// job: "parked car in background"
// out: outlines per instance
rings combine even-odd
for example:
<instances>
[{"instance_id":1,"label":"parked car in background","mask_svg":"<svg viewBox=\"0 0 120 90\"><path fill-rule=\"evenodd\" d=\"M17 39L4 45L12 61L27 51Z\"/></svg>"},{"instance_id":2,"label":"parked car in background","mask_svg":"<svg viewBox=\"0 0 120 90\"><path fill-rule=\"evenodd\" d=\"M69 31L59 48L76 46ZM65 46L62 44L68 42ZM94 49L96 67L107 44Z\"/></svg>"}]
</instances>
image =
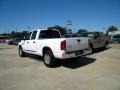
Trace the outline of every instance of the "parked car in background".
<instances>
[{"instance_id":1,"label":"parked car in background","mask_svg":"<svg viewBox=\"0 0 120 90\"><path fill-rule=\"evenodd\" d=\"M22 40L19 38L10 38L12 39L7 39L6 42L7 44L14 45L18 45L18 43Z\"/></svg>"},{"instance_id":2,"label":"parked car in background","mask_svg":"<svg viewBox=\"0 0 120 90\"><path fill-rule=\"evenodd\" d=\"M116 35L111 36L111 41L110 39L111 43L120 43L120 34L116 34Z\"/></svg>"},{"instance_id":3,"label":"parked car in background","mask_svg":"<svg viewBox=\"0 0 120 90\"><path fill-rule=\"evenodd\" d=\"M6 39L0 39L0 43L5 43Z\"/></svg>"},{"instance_id":4,"label":"parked car in background","mask_svg":"<svg viewBox=\"0 0 120 90\"><path fill-rule=\"evenodd\" d=\"M0 39L0 43L2 43L2 39Z\"/></svg>"},{"instance_id":5,"label":"parked car in background","mask_svg":"<svg viewBox=\"0 0 120 90\"><path fill-rule=\"evenodd\" d=\"M104 49L108 48L109 40L110 39L101 32L84 32L80 34L79 33L78 37L89 37L89 41L90 47L93 53L95 49L98 48L102 48L103 46Z\"/></svg>"},{"instance_id":6,"label":"parked car in background","mask_svg":"<svg viewBox=\"0 0 120 90\"><path fill-rule=\"evenodd\" d=\"M5 43L12 45L14 40L13 38L9 38L11 39L7 39Z\"/></svg>"},{"instance_id":7,"label":"parked car in background","mask_svg":"<svg viewBox=\"0 0 120 90\"><path fill-rule=\"evenodd\" d=\"M18 45L18 43L22 40L19 38L14 38L13 43L11 44Z\"/></svg>"}]
</instances>

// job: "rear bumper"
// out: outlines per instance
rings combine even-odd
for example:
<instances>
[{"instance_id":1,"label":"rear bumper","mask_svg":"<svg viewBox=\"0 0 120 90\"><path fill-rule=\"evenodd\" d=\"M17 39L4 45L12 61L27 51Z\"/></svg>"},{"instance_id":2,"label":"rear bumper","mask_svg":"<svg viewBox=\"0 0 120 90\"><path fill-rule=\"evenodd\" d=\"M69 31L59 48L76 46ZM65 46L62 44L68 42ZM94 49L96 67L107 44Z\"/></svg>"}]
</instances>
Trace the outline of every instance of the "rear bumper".
<instances>
[{"instance_id":1,"label":"rear bumper","mask_svg":"<svg viewBox=\"0 0 120 90\"><path fill-rule=\"evenodd\" d=\"M62 55L62 59L74 58L77 57L89 54L91 53L91 49L87 48L89 49L80 50L78 51L68 52L64 52Z\"/></svg>"}]
</instances>

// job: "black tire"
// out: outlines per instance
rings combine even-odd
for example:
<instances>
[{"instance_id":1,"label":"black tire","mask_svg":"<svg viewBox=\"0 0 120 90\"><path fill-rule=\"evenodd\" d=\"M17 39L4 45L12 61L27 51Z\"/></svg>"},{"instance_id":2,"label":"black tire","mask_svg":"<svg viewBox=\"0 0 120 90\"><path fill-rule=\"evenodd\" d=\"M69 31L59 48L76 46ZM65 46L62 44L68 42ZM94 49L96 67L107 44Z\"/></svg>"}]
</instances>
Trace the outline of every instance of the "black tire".
<instances>
[{"instance_id":1,"label":"black tire","mask_svg":"<svg viewBox=\"0 0 120 90\"><path fill-rule=\"evenodd\" d=\"M94 53L94 49L92 44L91 43L89 48L91 49L91 53L89 54L93 54Z\"/></svg>"},{"instance_id":2,"label":"black tire","mask_svg":"<svg viewBox=\"0 0 120 90\"><path fill-rule=\"evenodd\" d=\"M48 67L54 67L56 62L54 61L56 61L54 56L51 50L48 50L44 52L43 56L44 64Z\"/></svg>"},{"instance_id":3,"label":"black tire","mask_svg":"<svg viewBox=\"0 0 120 90\"><path fill-rule=\"evenodd\" d=\"M104 46L105 51L107 48L108 50L108 43L106 42Z\"/></svg>"},{"instance_id":4,"label":"black tire","mask_svg":"<svg viewBox=\"0 0 120 90\"><path fill-rule=\"evenodd\" d=\"M20 57L24 57L25 56L25 52L24 54L22 47L19 47L19 55Z\"/></svg>"}]
</instances>

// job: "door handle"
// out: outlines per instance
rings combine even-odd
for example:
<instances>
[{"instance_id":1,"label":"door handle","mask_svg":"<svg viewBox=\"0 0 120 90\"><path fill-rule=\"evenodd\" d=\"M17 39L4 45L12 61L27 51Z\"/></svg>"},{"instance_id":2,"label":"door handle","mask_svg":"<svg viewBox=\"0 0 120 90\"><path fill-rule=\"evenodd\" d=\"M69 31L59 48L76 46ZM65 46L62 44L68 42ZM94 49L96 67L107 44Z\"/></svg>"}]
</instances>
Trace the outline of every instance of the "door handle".
<instances>
[{"instance_id":1,"label":"door handle","mask_svg":"<svg viewBox=\"0 0 120 90\"><path fill-rule=\"evenodd\" d=\"M29 43L28 41L27 43Z\"/></svg>"},{"instance_id":2,"label":"door handle","mask_svg":"<svg viewBox=\"0 0 120 90\"><path fill-rule=\"evenodd\" d=\"M33 43L35 43L34 41Z\"/></svg>"}]
</instances>

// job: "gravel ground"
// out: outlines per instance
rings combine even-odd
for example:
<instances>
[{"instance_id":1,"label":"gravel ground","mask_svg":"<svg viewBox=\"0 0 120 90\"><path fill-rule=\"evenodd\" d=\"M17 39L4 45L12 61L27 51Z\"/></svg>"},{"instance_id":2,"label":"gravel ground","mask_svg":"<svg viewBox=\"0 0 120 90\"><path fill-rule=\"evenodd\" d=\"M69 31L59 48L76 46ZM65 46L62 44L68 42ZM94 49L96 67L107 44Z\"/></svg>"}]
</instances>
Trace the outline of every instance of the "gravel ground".
<instances>
[{"instance_id":1,"label":"gravel ground","mask_svg":"<svg viewBox=\"0 0 120 90\"><path fill-rule=\"evenodd\" d=\"M47 68L40 59L42 58L37 57L31 57L31 56L23 58L19 57L18 53L17 46L9 45L0 43L0 90L120 90L120 44L111 44L108 49L103 51L97 50L94 54L86 56L71 60L67 60L61 63L61 64L54 68Z\"/></svg>"}]
</instances>

